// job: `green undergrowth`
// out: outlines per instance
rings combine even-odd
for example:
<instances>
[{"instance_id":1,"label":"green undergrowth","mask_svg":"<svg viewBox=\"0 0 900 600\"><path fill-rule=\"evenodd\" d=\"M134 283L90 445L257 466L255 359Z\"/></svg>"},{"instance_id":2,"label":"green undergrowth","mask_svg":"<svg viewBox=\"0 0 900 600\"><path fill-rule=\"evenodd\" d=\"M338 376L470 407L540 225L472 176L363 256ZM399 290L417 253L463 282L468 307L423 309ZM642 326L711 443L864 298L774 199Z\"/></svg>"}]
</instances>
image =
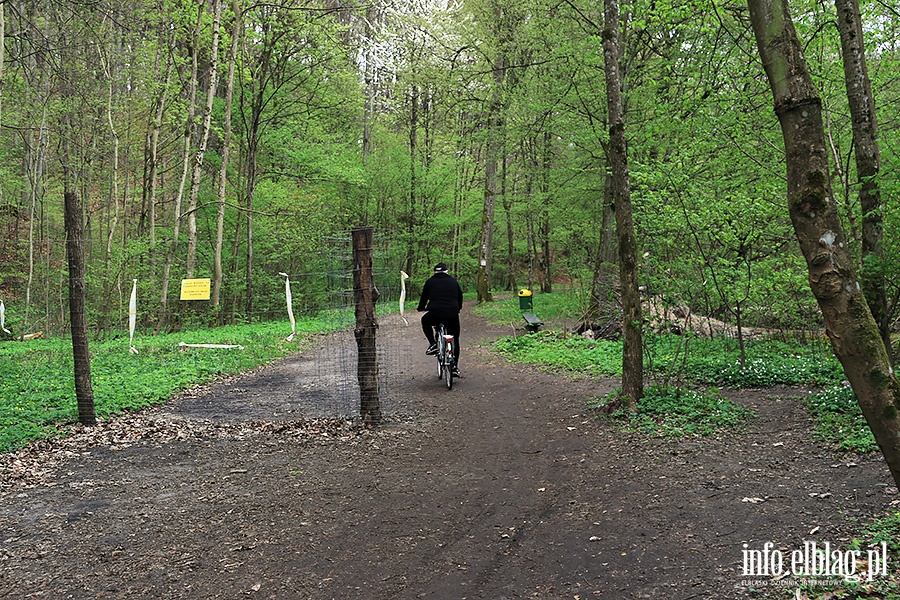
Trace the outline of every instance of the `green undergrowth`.
<instances>
[{"instance_id":1,"label":"green undergrowth","mask_svg":"<svg viewBox=\"0 0 900 600\"><path fill-rule=\"evenodd\" d=\"M682 431L681 413L696 416L703 406L713 411L715 422L722 398L714 389L707 392L687 391L711 386L735 388L770 387L781 385L823 387L826 391L806 398L808 410L815 420L817 439L842 451L868 452L878 449L850 390L842 385L844 377L841 367L825 341L784 341L773 339L754 339L745 342L745 361L741 362L741 349L736 340L722 336L711 339L694 335L657 334L646 332L643 337L645 374L648 380L678 384L648 389L644 405L634 417L634 428L665 434L662 422L667 413L671 414L673 432ZM549 370L567 372L574 376L621 377L622 345L620 340L592 340L567 331L547 329L536 333L513 335L497 340L494 346L497 352L513 362L533 364ZM536 311L544 320L577 318L581 301L576 293L539 294L535 298ZM517 296L505 300L479 305L475 312L495 322L507 322L521 316ZM653 412L661 397L667 401L669 410ZM676 390L659 396L659 389ZM726 411L721 417L727 422L731 413ZM699 431L707 427L700 418Z\"/></svg>"},{"instance_id":2,"label":"green undergrowth","mask_svg":"<svg viewBox=\"0 0 900 600\"><path fill-rule=\"evenodd\" d=\"M897 558L900 554L900 511L893 509L883 517L874 520L867 525L860 526L859 533L848 543L839 547L842 552L858 551L859 560L855 564L856 573L844 581L840 576L818 577L815 585L801 581L798 586L786 587L777 594L763 596L769 598L784 598L808 600L900 600L900 567L897 563ZM869 578L868 571L869 550L876 552L879 556L886 549L886 560Z\"/></svg>"},{"instance_id":3,"label":"green undergrowth","mask_svg":"<svg viewBox=\"0 0 900 600\"><path fill-rule=\"evenodd\" d=\"M97 417L104 418L127 411L135 411L164 401L191 386L208 382L220 377L244 372L301 349L310 337L335 327L341 320L329 317L302 319L296 322L297 334L292 341L285 341L291 330L289 323L275 322L231 326L155 336L139 336L133 341L138 354L130 353L128 335L90 343L92 384ZM4 374L0 379L0 452L8 452L34 439L56 435L59 426L77 421L71 343L67 338L0 343L0 362ZM239 345L243 348L187 348L183 344Z\"/></svg>"},{"instance_id":4,"label":"green undergrowth","mask_svg":"<svg viewBox=\"0 0 900 600\"><path fill-rule=\"evenodd\" d=\"M724 397L717 389L699 390L688 390L675 386L652 385L645 389L644 396L638 401L634 412L619 408L606 417L629 430L638 431L649 435L668 438L700 437L713 435L727 431L740 431L754 415L753 411ZM605 399L592 402L592 408L603 409L608 403L618 401L618 392Z\"/></svg>"},{"instance_id":5,"label":"green undergrowth","mask_svg":"<svg viewBox=\"0 0 900 600\"><path fill-rule=\"evenodd\" d=\"M654 376L711 385L737 388L782 385L822 385L840 383L843 375L839 364L823 345L796 345L774 340L759 340L746 343L747 359L742 367L740 360L740 350L734 340L723 338L710 339L697 337L690 339L684 336L645 334L645 368ZM494 344L498 352L513 361L540 365L573 373L615 377L621 375L622 341L592 340L566 332L546 330L535 333L502 338Z\"/></svg>"},{"instance_id":6,"label":"green undergrowth","mask_svg":"<svg viewBox=\"0 0 900 600\"><path fill-rule=\"evenodd\" d=\"M581 295L575 291L567 289L556 293L535 293L532 297L532 310L524 312L533 312L540 318L544 320L552 319L557 320L577 320L583 313ZM498 324L521 326L523 322L519 298L515 293L509 297L490 302L477 304L473 309L476 314Z\"/></svg>"},{"instance_id":7,"label":"green undergrowth","mask_svg":"<svg viewBox=\"0 0 900 600\"><path fill-rule=\"evenodd\" d=\"M821 392L808 396L804 401L815 423L814 434L817 439L842 451L865 453L872 452L878 449L875 439L863 415L853 392L849 385L842 384L829 387Z\"/></svg>"},{"instance_id":8,"label":"green undergrowth","mask_svg":"<svg viewBox=\"0 0 900 600\"><path fill-rule=\"evenodd\" d=\"M531 334L502 338L495 343L496 350L507 358L515 362L535 364L555 369L561 369L574 373L581 373L605 376L616 376L621 374L621 360L622 342L599 340L588 340L580 336L567 334L562 332L546 330Z\"/></svg>"}]
</instances>

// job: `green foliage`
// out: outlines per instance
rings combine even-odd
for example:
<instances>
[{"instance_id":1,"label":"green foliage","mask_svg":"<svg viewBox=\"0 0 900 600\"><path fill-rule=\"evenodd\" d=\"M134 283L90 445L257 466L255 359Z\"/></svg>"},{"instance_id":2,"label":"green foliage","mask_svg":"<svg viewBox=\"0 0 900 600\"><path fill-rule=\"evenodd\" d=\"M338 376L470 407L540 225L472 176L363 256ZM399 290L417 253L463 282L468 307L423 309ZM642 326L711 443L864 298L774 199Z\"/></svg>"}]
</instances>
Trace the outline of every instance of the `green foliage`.
<instances>
[{"instance_id":1,"label":"green foliage","mask_svg":"<svg viewBox=\"0 0 900 600\"><path fill-rule=\"evenodd\" d=\"M823 344L794 342L790 344L775 340L754 340L746 342L747 359L744 365L740 365L740 352L735 340L724 337L711 339L697 338L691 341L684 373L687 378L704 383L732 387L769 387L775 385L817 385L837 382L843 380L843 372L839 362L834 358L829 348ZM664 359L674 353L671 346L680 342L677 336L648 336L647 345L657 359Z\"/></svg>"},{"instance_id":2,"label":"green foliage","mask_svg":"<svg viewBox=\"0 0 900 600\"><path fill-rule=\"evenodd\" d=\"M601 340L595 341L576 336L548 330L521 336L504 338L496 342L495 347L500 353L514 361L533 364L539 364L572 372L589 373L604 376L614 376L621 373L621 342Z\"/></svg>"},{"instance_id":3,"label":"green foliage","mask_svg":"<svg viewBox=\"0 0 900 600\"><path fill-rule=\"evenodd\" d=\"M866 453L878 450L874 437L863 416L852 389L847 385L838 385L829 388L822 392L811 395L804 401L815 422L814 434L816 438L843 451Z\"/></svg>"},{"instance_id":4,"label":"green foliage","mask_svg":"<svg viewBox=\"0 0 900 600\"><path fill-rule=\"evenodd\" d=\"M888 551L890 556L897 556L900 552L900 511L895 511L883 519L876 520L866 529L863 535L870 546L886 542Z\"/></svg>"},{"instance_id":5,"label":"green foliage","mask_svg":"<svg viewBox=\"0 0 900 600\"><path fill-rule=\"evenodd\" d=\"M210 381L222 376L238 374L298 350L307 335L326 331L335 324L334 320L301 319L297 323L298 339L288 342L284 339L290 331L290 325L282 322L231 326L137 339L135 344L140 354L129 354L127 336L91 344L91 365L96 414L102 419L125 411L135 411L164 401L188 387ZM33 439L55 434L58 426L75 422L77 418L70 341L58 338L25 342L0 343L0 360L4 365L4 375L0 380L0 452L9 451ZM204 343L242 346L244 349L181 348L180 342L191 344Z\"/></svg>"},{"instance_id":6,"label":"green foliage","mask_svg":"<svg viewBox=\"0 0 900 600\"><path fill-rule=\"evenodd\" d=\"M714 435L726 431L739 431L753 416L753 411L726 398L715 387L705 391L687 390L677 387L655 385L645 389L643 397L638 401L636 411L619 410L609 415L612 419L619 422L629 429L667 438L677 438Z\"/></svg>"},{"instance_id":7,"label":"green foliage","mask_svg":"<svg viewBox=\"0 0 900 600\"><path fill-rule=\"evenodd\" d=\"M543 319L566 320L574 320L580 318L587 306L587 292L574 286L552 293L546 294L533 291L533 312ZM518 296L514 294L510 297L479 304L474 309L475 314L499 323L520 325L522 320Z\"/></svg>"},{"instance_id":8,"label":"green foliage","mask_svg":"<svg viewBox=\"0 0 900 600\"><path fill-rule=\"evenodd\" d=\"M743 368L739 362L739 351L733 340L696 338L692 340L685 357L682 337L671 335L645 335L646 349L653 374L670 379L681 378L703 383L737 388L748 387L767 387L775 385L814 385L837 382L843 378L839 363L821 346L788 345L782 342L758 340L748 344L749 359ZM621 373L621 341L591 340L579 336L546 330L535 334L503 338L496 343L497 351L513 360L525 363L540 364L573 372L615 376Z\"/></svg>"},{"instance_id":9,"label":"green foliage","mask_svg":"<svg viewBox=\"0 0 900 600\"><path fill-rule=\"evenodd\" d=\"M848 580L830 585L812 587L807 584L799 586L800 592L805 592L804 598L811 600L858 600L873 599L896 600L900 599L900 572L895 565L893 557L897 556L900 551L900 512L891 509L885 516L873 520L867 525L861 526L856 538L850 542L848 549L861 551L861 558L867 561L867 549L880 548L883 541L886 545L887 553L887 577L880 574L870 582L865 575L859 580ZM858 565L860 571L867 571L868 564ZM795 590L790 590L790 597L795 598Z\"/></svg>"},{"instance_id":10,"label":"green foliage","mask_svg":"<svg viewBox=\"0 0 900 600\"><path fill-rule=\"evenodd\" d=\"M738 388L780 385L821 385L834 384L843 380L842 368L825 342L817 341L789 343L772 339L759 339L746 341L747 362L741 367L739 346L735 340L722 336L710 339L691 334L671 335L644 333L645 365L651 373L666 380L683 379L705 384ZM581 336L547 329L538 333L504 338L496 341L496 349L506 357L517 362L538 364L575 373L615 376L621 375L621 341L591 340ZM586 293L574 286L564 292L534 295L534 312L545 320L576 320L586 304ZM515 296L508 299L476 306L475 313L496 322L521 327L522 323L518 300Z\"/></svg>"}]
</instances>

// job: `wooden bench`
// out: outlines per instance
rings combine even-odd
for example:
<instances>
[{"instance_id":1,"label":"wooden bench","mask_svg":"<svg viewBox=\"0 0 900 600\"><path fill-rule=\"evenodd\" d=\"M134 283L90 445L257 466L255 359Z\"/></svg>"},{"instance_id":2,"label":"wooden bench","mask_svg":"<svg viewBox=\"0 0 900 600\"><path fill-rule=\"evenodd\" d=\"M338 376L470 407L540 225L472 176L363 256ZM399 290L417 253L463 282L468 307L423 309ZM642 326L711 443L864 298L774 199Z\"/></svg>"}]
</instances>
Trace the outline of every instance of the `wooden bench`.
<instances>
[{"instance_id":1,"label":"wooden bench","mask_svg":"<svg viewBox=\"0 0 900 600\"><path fill-rule=\"evenodd\" d=\"M522 317L526 322L526 330L533 332L537 332L543 323L534 313L522 313Z\"/></svg>"}]
</instances>

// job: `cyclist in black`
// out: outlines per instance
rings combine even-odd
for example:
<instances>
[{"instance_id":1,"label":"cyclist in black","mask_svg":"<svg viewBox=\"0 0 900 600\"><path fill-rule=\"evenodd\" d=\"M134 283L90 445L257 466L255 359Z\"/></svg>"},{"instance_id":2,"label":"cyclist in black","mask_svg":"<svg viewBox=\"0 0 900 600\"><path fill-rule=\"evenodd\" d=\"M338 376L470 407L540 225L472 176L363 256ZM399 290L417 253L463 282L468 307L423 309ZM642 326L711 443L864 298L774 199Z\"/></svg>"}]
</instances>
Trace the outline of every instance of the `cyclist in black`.
<instances>
[{"instance_id":1,"label":"cyclist in black","mask_svg":"<svg viewBox=\"0 0 900 600\"><path fill-rule=\"evenodd\" d=\"M461 288L456 280L448 274L447 265L441 262L434 267L434 275L427 280L424 284L417 311L427 311L421 320L423 331L430 345L425 354L433 355L437 353L437 347L433 328L443 321L448 334L455 336L454 353L454 376L459 376L458 364L460 349L459 337L460 329L459 313L462 307L463 295Z\"/></svg>"}]
</instances>

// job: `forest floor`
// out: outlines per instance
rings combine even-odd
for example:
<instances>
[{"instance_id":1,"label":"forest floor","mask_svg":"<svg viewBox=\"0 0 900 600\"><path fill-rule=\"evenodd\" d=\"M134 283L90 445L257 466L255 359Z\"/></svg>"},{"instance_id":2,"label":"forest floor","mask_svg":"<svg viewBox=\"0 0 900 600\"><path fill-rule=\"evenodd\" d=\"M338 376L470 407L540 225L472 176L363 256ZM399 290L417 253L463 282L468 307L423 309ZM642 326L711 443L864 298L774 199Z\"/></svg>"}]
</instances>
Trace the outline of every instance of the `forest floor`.
<instances>
[{"instance_id":1,"label":"forest floor","mask_svg":"<svg viewBox=\"0 0 900 600\"><path fill-rule=\"evenodd\" d=\"M317 359L314 350L286 358L246 376L194 391L161 407L112 420L56 441L40 442L0 460L0 598L353 598L728 599L767 596L793 582L742 574L745 550L763 550L769 541L787 557L809 540L846 550L854 530L898 500L897 491L880 456L837 456L812 442L811 423L797 399L808 391L788 388L726 391L727 395L757 411L743 433L704 439L664 440L622 430L592 415L586 401L611 391L617 381L571 378L509 363L493 354L485 343L510 331L490 326L464 311L462 375L450 392L436 379L415 314L407 328L390 321L379 328L379 340L405 342L407 369L395 375L392 390L401 407L373 431L345 419L305 419L301 409L310 392L303 370Z\"/></svg>"}]
</instances>

